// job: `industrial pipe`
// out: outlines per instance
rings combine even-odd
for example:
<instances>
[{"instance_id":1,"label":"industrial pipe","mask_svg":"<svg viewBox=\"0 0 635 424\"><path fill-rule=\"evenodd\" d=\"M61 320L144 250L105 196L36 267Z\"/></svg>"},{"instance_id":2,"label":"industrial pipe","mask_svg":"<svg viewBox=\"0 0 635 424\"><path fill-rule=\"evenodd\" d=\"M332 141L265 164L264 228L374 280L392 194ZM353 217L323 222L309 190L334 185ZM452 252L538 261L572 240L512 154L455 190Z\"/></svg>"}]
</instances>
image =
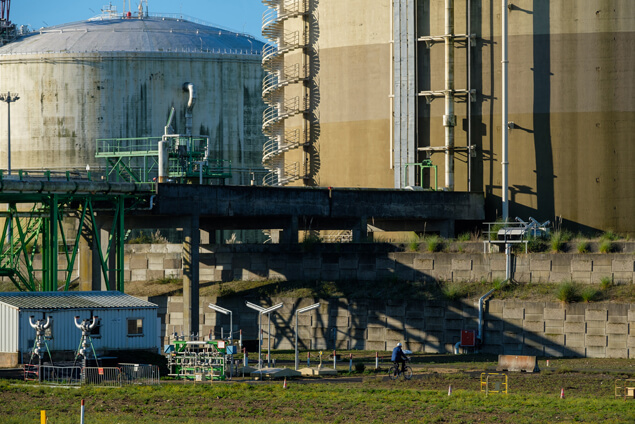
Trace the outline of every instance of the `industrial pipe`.
<instances>
[{"instance_id":1,"label":"industrial pipe","mask_svg":"<svg viewBox=\"0 0 635 424\"><path fill-rule=\"evenodd\" d=\"M507 223L509 214L508 189L508 98L508 48L507 44L508 26L508 0L502 0L502 8L501 12L502 22L502 87L501 93L502 103L502 124L501 128L502 138L502 153L501 157L502 173L502 185L501 189L502 209L502 220Z\"/></svg>"},{"instance_id":2,"label":"industrial pipe","mask_svg":"<svg viewBox=\"0 0 635 424\"><path fill-rule=\"evenodd\" d=\"M193 116L193 108L196 102L196 92L194 84L187 82L183 84L183 90L189 92L189 98L185 114L186 122L186 136L192 136Z\"/></svg>"},{"instance_id":3,"label":"industrial pipe","mask_svg":"<svg viewBox=\"0 0 635 424\"><path fill-rule=\"evenodd\" d=\"M445 0L445 87L444 91L445 95L445 112L443 118L443 124L445 128L445 185L447 191L454 191L454 127L456 124L456 119L454 113L454 0Z\"/></svg>"},{"instance_id":4,"label":"industrial pipe","mask_svg":"<svg viewBox=\"0 0 635 424\"><path fill-rule=\"evenodd\" d=\"M496 290L492 289L489 291L479 299L479 315L478 332L477 339L478 339L481 344L483 340L483 320L484 322L483 315L484 303L487 298Z\"/></svg>"}]
</instances>

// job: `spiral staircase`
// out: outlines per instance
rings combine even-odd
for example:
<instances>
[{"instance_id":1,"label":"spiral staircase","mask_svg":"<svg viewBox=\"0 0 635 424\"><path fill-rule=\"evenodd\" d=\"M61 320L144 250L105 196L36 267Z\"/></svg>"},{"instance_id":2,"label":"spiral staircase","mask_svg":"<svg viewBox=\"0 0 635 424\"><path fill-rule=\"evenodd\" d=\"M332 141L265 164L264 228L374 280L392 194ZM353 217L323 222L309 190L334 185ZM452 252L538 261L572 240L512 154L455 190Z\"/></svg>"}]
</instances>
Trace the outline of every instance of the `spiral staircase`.
<instances>
[{"instance_id":1,"label":"spiral staircase","mask_svg":"<svg viewBox=\"0 0 635 424\"><path fill-rule=\"evenodd\" d=\"M303 84L309 74L307 67L298 63L285 66L285 55L306 47L304 34L298 30L293 31L285 30L285 22L305 16L308 12L309 0L262 0L270 8L263 14L262 33L271 43L266 45L263 51L262 65L267 74L263 81L262 97L267 106L263 114L263 132L267 139L263 147L262 163L269 172L263 179L263 184L271 186L283 186L300 179L300 166L298 162L286 163L284 153L301 147L306 141L300 129L285 130L285 121L294 116L302 114L306 109L306 100L299 97L285 97L285 87L295 84Z\"/></svg>"}]
</instances>

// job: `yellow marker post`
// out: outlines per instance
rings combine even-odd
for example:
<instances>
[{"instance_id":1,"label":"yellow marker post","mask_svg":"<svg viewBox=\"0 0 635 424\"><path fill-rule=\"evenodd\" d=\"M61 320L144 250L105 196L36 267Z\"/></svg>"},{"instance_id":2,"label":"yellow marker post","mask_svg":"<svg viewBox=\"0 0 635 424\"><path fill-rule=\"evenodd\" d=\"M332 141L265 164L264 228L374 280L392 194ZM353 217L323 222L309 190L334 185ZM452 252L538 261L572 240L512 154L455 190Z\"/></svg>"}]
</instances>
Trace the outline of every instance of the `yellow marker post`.
<instances>
[{"instance_id":1,"label":"yellow marker post","mask_svg":"<svg viewBox=\"0 0 635 424\"><path fill-rule=\"evenodd\" d=\"M41 410L41 424L46 424L47 421L46 416L46 412L45 410Z\"/></svg>"}]
</instances>

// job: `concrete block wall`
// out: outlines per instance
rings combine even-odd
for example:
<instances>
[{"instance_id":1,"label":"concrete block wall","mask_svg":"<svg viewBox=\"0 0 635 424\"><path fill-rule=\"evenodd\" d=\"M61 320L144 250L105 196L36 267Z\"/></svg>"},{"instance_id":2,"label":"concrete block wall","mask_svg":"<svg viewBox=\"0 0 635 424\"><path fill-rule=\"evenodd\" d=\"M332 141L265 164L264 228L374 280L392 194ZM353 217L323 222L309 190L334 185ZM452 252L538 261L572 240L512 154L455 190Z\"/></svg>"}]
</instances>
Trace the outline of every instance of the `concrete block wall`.
<instances>
[{"instance_id":1,"label":"concrete block wall","mask_svg":"<svg viewBox=\"0 0 635 424\"><path fill-rule=\"evenodd\" d=\"M320 299L321 308L298 315L299 348L303 356L307 350L355 349L388 352L398 341L414 352L450 353L460 338L461 330L478 330L478 303L469 301L459 302L414 302L396 303L374 300ZM562 357L567 356L615 358L635 358L635 304L594 303L590 304L564 304L553 302L527 302L511 300L492 300L485 305L484 314L482 351L487 353ZM206 297L200 299L200 333L205 338L220 338L222 332L227 339L229 331L229 317L216 313L206 306L214 302L233 311L233 323L234 339L253 340L258 339L258 314L245 306L245 300L241 298L221 299ZM315 299L272 298L262 302L255 299L249 300L265 307L282 302L285 306L272 314L270 328L266 317L262 318L263 340L263 353L269 345L273 349L294 349L295 310L319 301ZM179 297L157 297L144 299L159 304L164 344L168 344L173 333L181 334L183 319L183 299Z\"/></svg>"},{"instance_id":2,"label":"concrete block wall","mask_svg":"<svg viewBox=\"0 0 635 424\"><path fill-rule=\"evenodd\" d=\"M490 280L497 278L505 279L505 255L500 253L483 254L469 253L436 253L402 252L392 245L372 244L344 244L340 245L320 245L310 252L302 251L302 246L268 245L226 245L201 247L199 281L265 280L269 279L292 280L322 280L326 281L351 280L367 281L380 279L467 281ZM534 283L572 281L588 284L598 284L602 278L610 278L613 282L623 284L635 281L635 253L594 254L560 254L522 254L513 257L514 280ZM125 281L141 281L182 276L181 245L157 244L153 245L127 245L125 255Z\"/></svg>"}]
</instances>

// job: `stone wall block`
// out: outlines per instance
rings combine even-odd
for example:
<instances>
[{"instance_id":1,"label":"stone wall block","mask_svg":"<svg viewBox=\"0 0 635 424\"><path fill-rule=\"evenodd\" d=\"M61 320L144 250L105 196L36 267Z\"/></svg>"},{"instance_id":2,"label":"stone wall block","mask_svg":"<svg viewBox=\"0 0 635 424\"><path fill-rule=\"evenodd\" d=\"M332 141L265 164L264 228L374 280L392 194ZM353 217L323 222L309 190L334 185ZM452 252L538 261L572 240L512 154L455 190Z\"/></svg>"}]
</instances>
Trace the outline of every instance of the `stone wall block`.
<instances>
[{"instance_id":1,"label":"stone wall block","mask_svg":"<svg viewBox=\"0 0 635 424\"><path fill-rule=\"evenodd\" d=\"M617 258L612 260L612 272L618 272L631 273L635 272L635 261L631 258Z\"/></svg>"},{"instance_id":2,"label":"stone wall block","mask_svg":"<svg viewBox=\"0 0 635 424\"><path fill-rule=\"evenodd\" d=\"M520 320L524 319L524 308L516 307L512 307L510 308L506 307L503 311L503 318L506 319L520 319Z\"/></svg>"},{"instance_id":3,"label":"stone wall block","mask_svg":"<svg viewBox=\"0 0 635 424\"><path fill-rule=\"evenodd\" d=\"M585 339L585 343L587 347L606 347L607 343L607 339L606 336L600 335L591 335L587 334Z\"/></svg>"},{"instance_id":4,"label":"stone wall block","mask_svg":"<svg viewBox=\"0 0 635 424\"><path fill-rule=\"evenodd\" d=\"M597 321L601 320L606 321L608 318L608 310L606 309L587 309L585 313L585 319L588 321L592 321L590 320Z\"/></svg>"},{"instance_id":5,"label":"stone wall block","mask_svg":"<svg viewBox=\"0 0 635 424\"><path fill-rule=\"evenodd\" d=\"M551 259L539 258L532 258L530 261L530 269L532 272L535 271L551 271L552 262Z\"/></svg>"},{"instance_id":6,"label":"stone wall block","mask_svg":"<svg viewBox=\"0 0 635 424\"><path fill-rule=\"evenodd\" d=\"M130 262L130 269L133 270L147 270L148 268L148 260L146 254L136 254L131 257Z\"/></svg>"},{"instance_id":7,"label":"stone wall block","mask_svg":"<svg viewBox=\"0 0 635 424\"><path fill-rule=\"evenodd\" d=\"M571 261L571 272L589 272L589 273L593 271L593 260L589 258L573 258Z\"/></svg>"}]
</instances>

